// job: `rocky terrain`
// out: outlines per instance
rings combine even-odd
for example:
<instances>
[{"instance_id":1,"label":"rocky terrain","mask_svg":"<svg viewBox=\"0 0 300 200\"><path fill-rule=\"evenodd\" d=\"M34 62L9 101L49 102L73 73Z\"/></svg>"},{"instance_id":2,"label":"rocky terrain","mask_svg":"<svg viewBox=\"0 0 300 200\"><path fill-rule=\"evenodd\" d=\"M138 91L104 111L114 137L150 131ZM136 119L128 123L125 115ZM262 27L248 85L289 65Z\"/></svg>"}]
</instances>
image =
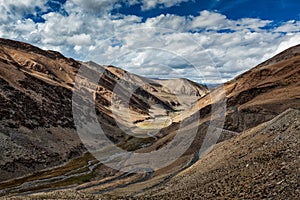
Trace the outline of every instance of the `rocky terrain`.
<instances>
[{"instance_id":1,"label":"rocky terrain","mask_svg":"<svg viewBox=\"0 0 300 200\"><path fill-rule=\"evenodd\" d=\"M234 199L297 199L300 195L299 185L300 149L300 110L289 109L273 119L254 128L250 129L231 139L215 145L206 155L201 158L191 167L181 172L167 183L162 186L146 192L137 196L136 199L221 199L225 198Z\"/></svg>"},{"instance_id":2,"label":"rocky terrain","mask_svg":"<svg viewBox=\"0 0 300 200\"><path fill-rule=\"evenodd\" d=\"M66 59L59 53L48 51L44 51L29 45L7 40L0 40L0 58L1 62L0 73L0 100L1 117L0 115L1 154L0 165L1 181L20 176L35 171L60 164L74 157L82 154L85 150L78 137L74 129L71 107L70 103L72 94L70 88L71 83L79 64L71 59ZM56 60L62 60L61 66L56 65ZM62 73L63 70L69 70L69 74ZM61 72L56 74L53 72Z\"/></svg>"},{"instance_id":3,"label":"rocky terrain","mask_svg":"<svg viewBox=\"0 0 300 200\"><path fill-rule=\"evenodd\" d=\"M12 197L12 199L50 199L54 198L79 199L222 199L226 198L231 199L283 199L288 197L290 199L296 199L300 196L299 184L300 150L299 146L300 136L300 110L288 109L277 117L254 128L250 129L235 137L215 145L202 157L192 166L182 171L167 182L139 193L135 195L127 196L132 191L130 187L117 189L113 192L93 195L80 191L71 189L51 192L44 192L31 195L25 195L21 197ZM6 199L11 197L3 197Z\"/></svg>"},{"instance_id":4,"label":"rocky terrain","mask_svg":"<svg viewBox=\"0 0 300 200\"><path fill-rule=\"evenodd\" d=\"M76 76L80 67L87 66L92 72L94 67L103 72L96 87L96 111L99 117L99 121L112 141L119 143L130 140L135 140L124 148L137 149L142 145L153 140L154 138L142 141L129 136L116 126L116 120L128 129L137 129L137 134L144 134L150 130L142 123L146 120L154 119L158 115L171 122L171 113L176 113L189 106L207 92L207 87L193 83L189 91L196 90L192 95L183 93L185 101L182 105L178 99L180 93L167 90L164 85L149 79L143 78L112 66L101 66L92 62L84 63L65 57L58 52L50 51L45 51L31 45L11 40L0 39L0 107L1 111L0 118L1 155L0 164L1 181L26 175L44 169L62 164L75 157L82 156L86 150L75 130L72 111L72 92ZM121 89L117 92L113 91L117 84ZM87 90L91 88L91 83L86 82ZM126 99L129 95L130 99L129 105L126 105ZM126 108L130 110L131 117L127 116ZM133 92L127 88L136 88ZM185 92L189 87L185 87Z\"/></svg>"},{"instance_id":5,"label":"rocky terrain","mask_svg":"<svg viewBox=\"0 0 300 200\"><path fill-rule=\"evenodd\" d=\"M101 66L92 62L83 63L63 56L59 53L51 51L45 51L27 44L9 40L0 39L0 107L1 111L0 126L0 171L0 194L3 198L22 199L68 198L85 199L173 199L212 199L235 198L254 199L268 198L281 199L285 197L295 198L299 196L299 148L300 66L300 46L296 46L285 51L230 81L210 91L204 86L185 79L154 80L138 76L113 66ZM72 94L79 88L76 84L79 79L81 93L78 97L84 105L90 101L84 97L95 90L95 110L98 121L109 139L122 149L139 153L156 151L164 148L177 136L185 138L195 133L195 137L187 150L174 162L163 168L137 172L120 172L105 166L86 150L75 130L73 113L77 112L83 116L90 116L90 112L83 109L72 111ZM88 74L100 75L97 84L86 80L79 72L83 67ZM165 155L157 155L156 160L169 160ZM133 132L128 135L124 129ZM16 193L22 197L13 197Z\"/></svg>"},{"instance_id":6,"label":"rocky terrain","mask_svg":"<svg viewBox=\"0 0 300 200\"><path fill-rule=\"evenodd\" d=\"M238 76L232 80L214 89L210 94L201 99L192 107L181 113L174 121L179 121L190 116L196 112L203 111L202 113L205 114L205 110L209 110L208 108L221 102L226 98L226 118L224 128L233 131L240 132L256 126L263 122L268 121L289 108L299 108L300 101L299 97L300 93L299 89L300 67L300 45L287 49L287 50L279 54L248 71Z\"/></svg>"}]
</instances>

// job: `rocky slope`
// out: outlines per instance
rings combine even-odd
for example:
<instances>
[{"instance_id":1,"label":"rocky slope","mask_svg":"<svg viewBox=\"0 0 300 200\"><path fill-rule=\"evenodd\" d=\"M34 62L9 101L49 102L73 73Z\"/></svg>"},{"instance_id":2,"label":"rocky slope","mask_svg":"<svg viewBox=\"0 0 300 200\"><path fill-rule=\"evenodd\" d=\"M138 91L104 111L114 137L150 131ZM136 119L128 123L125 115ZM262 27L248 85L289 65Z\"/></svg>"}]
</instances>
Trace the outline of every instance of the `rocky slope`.
<instances>
[{"instance_id":1,"label":"rocky slope","mask_svg":"<svg viewBox=\"0 0 300 200\"><path fill-rule=\"evenodd\" d=\"M256 126L263 122L268 121L289 108L298 108L300 104L300 89L299 85L300 73L300 45L299 45L286 50L263 63L211 91L210 95L207 95L199 100L197 104L179 115L174 121L180 121L188 117L197 112L201 111L203 117L208 116L212 105L216 105L225 100L226 102L226 118L224 128L233 131L240 132Z\"/></svg>"},{"instance_id":2,"label":"rocky slope","mask_svg":"<svg viewBox=\"0 0 300 200\"><path fill-rule=\"evenodd\" d=\"M214 149L208 155L209 147L198 162L169 180L169 184L163 184L159 187L148 190L141 196L135 196L144 199L168 199L176 198L180 199L191 198L213 199L226 197L231 198L259 198L274 197L281 192L285 195L295 199L299 194L297 182L299 169L299 134L299 122L300 94L300 46L295 46L285 51L219 87L199 100L197 104L175 118L178 122L190 121L187 127L199 126L198 134L195 141L196 146L189 148L194 152L204 143L201 139L206 132L205 126L210 119L213 121L218 119L215 115L211 115L212 106L218 107L222 101L222 96L225 97L227 109L225 115L224 129L240 132L240 135L228 141L215 145ZM201 117L200 121L192 117L198 112ZM289 172L281 173L285 166L289 166ZM262 124L270 119L269 123ZM280 185L286 181L285 186ZM287 110L291 108L297 110ZM284 113L276 118L280 113Z\"/></svg>"},{"instance_id":3,"label":"rocky slope","mask_svg":"<svg viewBox=\"0 0 300 200\"><path fill-rule=\"evenodd\" d=\"M0 115L1 154L0 165L1 181L11 178L20 176L43 168L57 165L62 163L75 156L81 155L84 149L74 129L74 124L72 120L71 101L72 94L70 88L77 69L81 65L72 59L67 59L57 52L43 51L35 47L22 43L6 40L0 40L0 103L1 117ZM67 69L70 73L62 73ZM62 62L57 66L57 60Z\"/></svg>"},{"instance_id":4,"label":"rocky slope","mask_svg":"<svg viewBox=\"0 0 300 200\"><path fill-rule=\"evenodd\" d=\"M180 78L182 79L176 79L158 80L154 80L157 82L163 86L164 86L164 90L165 90L169 93L173 93L179 95L186 94L184 95L191 96L202 96L206 95L206 88L202 86L199 87L199 85L187 79Z\"/></svg>"},{"instance_id":5,"label":"rocky slope","mask_svg":"<svg viewBox=\"0 0 300 200\"><path fill-rule=\"evenodd\" d=\"M183 171L167 183L152 190L136 196L136 199L222 199L226 198L233 199L297 199L300 194L299 186L300 148L300 110L289 109L273 119L254 128L250 129L231 139L214 146L211 151L204 156L191 167Z\"/></svg>"},{"instance_id":6,"label":"rocky slope","mask_svg":"<svg viewBox=\"0 0 300 200\"><path fill-rule=\"evenodd\" d=\"M186 98L188 104L181 104L177 99L181 96L180 92L175 94L166 90L164 86L152 80L143 78L112 66L101 66L91 62L84 63L65 57L58 52L50 51L45 51L25 43L0 38L0 128L1 146L0 165L1 181L31 173L46 168L55 166L63 163L74 157L79 156L86 150L75 131L72 109L72 92L76 76L80 67L85 66L93 73L93 67L103 72L96 87L96 111L99 117L99 121L110 139L116 143L133 139L116 126L116 119L128 129L137 129L137 134L142 134L148 131L147 128L140 129L144 120L152 119L159 115L171 118L169 114L185 108L208 92L205 87L194 83L192 88L202 92ZM131 149L140 148L141 143L138 139L135 144L127 147ZM87 91L94 87L88 81L85 83ZM113 90L118 83L120 89L118 93ZM129 105L125 103L126 98L130 98ZM130 116L127 115L126 109L130 111ZM131 92L129 88L136 88ZM147 141L152 142L153 138Z\"/></svg>"},{"instance_id":7,"label":"rocky slope","mask_svg":"<svg viewBox=\"0 0 300 200\"><path fill-rule=\"evenodd\" d=\"M300 150L299 146L300 138L300 110L288 109L277 117L254 128L252 128L230 139L215 145L193 165L177 174L166 182L136 193L132 193L140 188L141 184L133 183L134 188L129 186L123 187L116 187L115 190L109 190L101 195L97 194L92 195L84 192L72 189L49 192L43 192L31 195L25 195L21 197L15 197L12 199L30 199L35 198L50 199L54 198L77 199L225 199L296 199L300 196L299 184ZM149 186L154 181L147 181Z\"/></svg>"},{"instance_id":8,"label":"rocky slope","mask_svg":"<svg viewBox=\"0 0 300 200\"><path fill-rule=\"evenodd\" d=\"M277 55L247 72L237 77L225 85L227 96L227 104L229 113L226 125L226 128L239 131L254 127L263 122L271 119L285 110L289 108L299 108L300 102L300 82L299 84L300 76L300 45L287 49L287 50Z\"/></svg>"},{"instance_id":9,"label":"rocky slope","mask_svg":"<svg viewBox=\"0 0 300 200\"><path fill-rule=\"evenodd\" d=\"M0 44L1 116L0 125L1 149L4 153L0 161L1 178L8 181L0 183L0 195L42 191L57 190L63 191L40 195L50 198L60 194L78 198L114 198L121 199L125 196L138 199L203 198L260 198L276 196L279 192L292 198L299 195L295 181L299 178L295 172L299 171L299 117L300 93L299 81L300 71L300 45L289 49L210 92L205 87L184 79L170 80L153 80L141 77L112 66L100 66L92 62L84 63L69 59L56 52L42 50L27 44L1 39ZM195 137L187 151L173 163L161 169L139 173L120 172L107 168L89 154L82 154L85 150L76 132L72 114L72 93L76 75L83 84L81 89L86 95L95 89L95 108L99 122L110 140L123 149L140 153L159 150L171 143L176 136L189 137L195 132ZM85 80L78 73L80 67L84 67L89 74L97 74L96 68L102 72L97 84ZM136 135L128 135L118 127L117 122ZM164 155L157 155L156 160L172 159ZM225 114L221 108L224 100L227 107ZM83 109L78 112L89 116L89 112ZM85 95L81 95L82 102L88 102ZM100 196L84 195L88 193L101 194ZM224 114L224 126L219 118ZM218 142L214 147L209 146ZM133 137L142 135L147 137Z\"/></svg>"}]
</instances>

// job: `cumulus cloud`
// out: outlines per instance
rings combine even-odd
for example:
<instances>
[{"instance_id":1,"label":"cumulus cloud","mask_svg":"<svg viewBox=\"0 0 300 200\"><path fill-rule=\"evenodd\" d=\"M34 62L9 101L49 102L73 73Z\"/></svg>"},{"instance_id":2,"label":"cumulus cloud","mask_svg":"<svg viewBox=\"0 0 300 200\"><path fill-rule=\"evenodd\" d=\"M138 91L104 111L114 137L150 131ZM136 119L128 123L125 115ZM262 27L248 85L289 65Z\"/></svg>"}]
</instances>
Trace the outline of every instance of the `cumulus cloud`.
<instances>
[{"instance_id":1,"label":"cumulus cloud","mask_svg":"<svg viewBox=\"0 0 300 200\"><path fill-rule=\"evenodd\" d=\"M46 6L47 0L30 0L14 1L0 0L0 23L8 23L9 21L16 20L22 18L25 14L29 14L36 15L38 9L39 10L45 10Z\"/></svg>"},{"instance_id":2,"label":"cumulus cloud","mask_svg":"<svg viewBox=\"0 0 300 200\"><path fill-rule=\"evenodd\" d=\"M67 38L67 42L70 44L77 45L87 45L91 44L91 36L86 34L77 34L79 35L74 35L70 37Z\"/></svg>"},{"instance_id":3,"label":"cumulus cloud","mask_svg":"<svg viewBox=\"0 0 300 200\"><path fill-rule=\"evenodd\" d=\"M58 12L51 12L43 15L45 23L35 23L30 19L24 19L22 15L28 12L36 12L35 8L47 9L44 1L34 1L28 0L13 4L0 0L1 4L0 19L0 37L4 37L29 42L42 48L57 50L68 56L85 61L92 60L102 64L112 64L126 69L131 72L150 77L170 78L183 77L200 82L213 83L226 81L256 65L279 52L293 45L300 41L299 22L291 20L272 29L266 28L272 21L253 18L248 18L232 20L219 13L208 11L202 11L196 16L180 16L172 14L164 14L142 21L141 17L130 15L119 15L115 16L108 13L121 1L87 1L79 0L67 1L64 8L69 15L64 15ZM174 1L156 0L149 2L144 9L160 6L167 7L184 1ZM145 5L146 1L134 0L124 0L123 2L132 5ZM12 14L14 7L23 5L23 10L18 11L19 14ZM11 13L8 18L4 12Z\"/></svg>"},{"instance_id":4,"label":"cumulus cloud","mask_svg":"<svg viewBox=\"0 0 300 200\"><path fill-rule=\"evenodd\" d=\"M287 22L282 24L282 25L278 27L273 31L278 32L283 32L287 33L294 32L299 32L300 28L300 21L292 20L291 20Z\"/></svg>"},{"instance_id":5,"label":"cumulus cloud","mask_svg":"<svg viewBox=\"0 0 300 200\"><path fill-rule=\"evenodd\" d=\"M81 11L85 11L90 13L102 15L113 9L115 4L119 1L115 0L78 0L74 0L66 3L68 3L68 5L69 11L73 12L69 9L73 9L74 11L74 7L79 10Z\"/></svg>"},{"instance_id":6,"label":"cumulus cloud","mask_svg":"<svg viewBox=\"0 0 300 200\"><path fill-rule=\"evenodd\" d=\"M218 13L212 13L208 11L202 11L199 16L191 18L191 29L204 28L214 29L225 28L222 26L226 25L223 23L226 22L227 24L226 18L227 17Z\"/></svg>"},{"instance_id":7,"label":"cumulus cloud","mask_svg":"<svg viewBox=\"0 0 300 200\"><path fill-rule=\"evenodd\" d=\"M76 6L76 10L84 11L92 13L101 15L105 14L115 8L119 8L120 7L122 3L129 6L136 5L140 5L140 7L143 11L150 10L156 8L168 8L174 6L180 5L181 3L191 1L195 1L193 0L100 0L102 1L96 0L73 0L68 2L66 7L69 12L71 8L73 10Z\"/></svg>"},{"instance_id":8,"label":"cumulus cloud","mask_svg":"<svg viewBox=\"0 0 300 200\"><path fill-rule=\"evenodd\" d=\"M142 10L147 10L159 7L160 6L162 8L167 7L171 7L177 5L179 5L181 3L191 1L189 0L143 0L142 3L142 7L141 5Z\"/></svg>"},{"instance_id":9,"label":"cumulus cloud","mask_svg":"<svg viewBox=\"0 0 300 200\"><path fill-rule=\"evenodd\" d=\"M289 34L287 35L284 41L279 44L277 49L276 52L277 53L279 53L287 49L288 48L299 44L300 38L300 32L299 32L294 34L295 33Z\"/></svg>"}]
</instances>

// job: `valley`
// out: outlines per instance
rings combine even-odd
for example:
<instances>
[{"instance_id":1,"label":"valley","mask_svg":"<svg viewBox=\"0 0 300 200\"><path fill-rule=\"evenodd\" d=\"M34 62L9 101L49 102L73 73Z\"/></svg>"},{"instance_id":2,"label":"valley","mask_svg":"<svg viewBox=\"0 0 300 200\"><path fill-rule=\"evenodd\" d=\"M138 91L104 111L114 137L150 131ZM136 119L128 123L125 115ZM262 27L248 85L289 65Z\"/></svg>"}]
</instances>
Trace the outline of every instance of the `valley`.
<instances>
[{"instance_id":1,"label":"valley","mask_svg":"<svg viewBox=\"0 0 300 200\"><path fill-rule=\"evenodd\" d=\"M32 199L54 198L85 199L205 199L238 198L250 199L296 197L300 195L299 187L300 147L299 143L300 73L300 45L286 50L231 80L210 90L206 86L184 79L156 80L136 75L114 66L103 66L93 62L83 62L68 58L57 52L43 50L25 43L4 39L0 39L0 163L0 199ZM96 77L94 82L86 77Z\"/></svg>"}]
</instances>

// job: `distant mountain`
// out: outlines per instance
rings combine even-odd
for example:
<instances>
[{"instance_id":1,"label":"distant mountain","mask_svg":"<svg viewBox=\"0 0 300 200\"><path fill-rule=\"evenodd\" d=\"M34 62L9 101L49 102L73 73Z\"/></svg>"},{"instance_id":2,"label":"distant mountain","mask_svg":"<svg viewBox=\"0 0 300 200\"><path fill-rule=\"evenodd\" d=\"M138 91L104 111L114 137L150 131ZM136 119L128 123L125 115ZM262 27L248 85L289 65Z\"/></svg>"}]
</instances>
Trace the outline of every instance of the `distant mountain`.
<instances>
[{"instance_id":1,"label":"distant mountain","mask_svg":"<svg viewBox=\"0 0 300 200\"><path fill-rule=\"evenodd\" d=\"M183 94L189 96L203 96L207 94L207 88L204 86L198 84L187 79L179 78L178 79L174 79L156 80L156 82L157 82L163 86L165 91L166 90L169 93L178 94L176 95L181 95Z\"/></svg>"}]
</instances>

